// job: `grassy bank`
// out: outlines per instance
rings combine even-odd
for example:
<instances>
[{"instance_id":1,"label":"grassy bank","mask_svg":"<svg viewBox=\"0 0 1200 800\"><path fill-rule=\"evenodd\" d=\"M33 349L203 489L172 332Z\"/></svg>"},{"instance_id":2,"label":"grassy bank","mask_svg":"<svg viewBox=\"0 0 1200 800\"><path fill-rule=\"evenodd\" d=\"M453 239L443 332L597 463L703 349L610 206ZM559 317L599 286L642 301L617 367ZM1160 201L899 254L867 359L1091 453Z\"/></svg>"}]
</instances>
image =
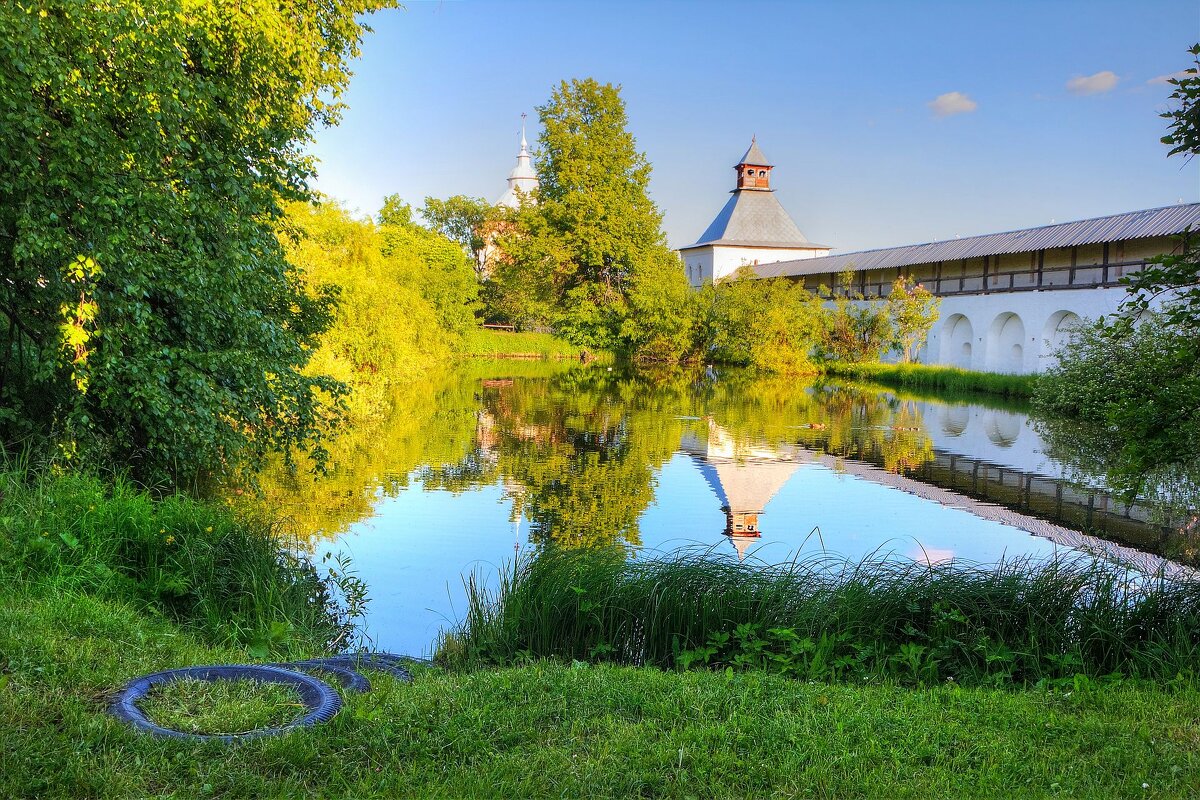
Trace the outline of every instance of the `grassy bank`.
<instances>
[{"instance_id":1,"label":"grassy bank","mask_svg":"<svg viewBox=\"0 0 1200 800\"><path fill-rule=\"evenodd\" d=\"M63 592L74 592L139 604L148 613L174 621L209 642L244 644L265 655L305 652L343 641L352 634L352 623L337 584L323 579L300 551L290 548L277 519L235 513L221 504L201 502L178 495L157 497L118 478L110 483L88 474L12 469L0 472L0 582L11 585L32 584ZM355 594L353 582L343 582L344 588Z\"/></svg>"},{"instance_id":2,"label":"grassy bank","mask_svg":"<svg viewBox=\"0 0 1200 800\"><path fill-rule=\"evenodd\" d=\"M442 656L466 665L518 663L525 659L556 658L655 666L667 669L762 669L809 680L854 682L888 680L927 685L946 681L997 686L1078 685L1116 675L1161 681L1193 677L1200 658L1200 583L1138 578L1103 561L1012 562L977 568L954 562L930 565L915 562L871 561L852 563L818 557L772 565L706 559L687 553L626 561L623 552L546 551L503 573L493 594L475 580L468 582L468 610L463 625L443 642Z\"/></svg>"},{"instance_id":3,"label":"grassy bank","mask_svg":"<svg viewBox=\"0 0 1200 800\"><path fill-rule=\"evenodd\" d=\"M823 366L826 374L846 378L868 381L899 388L920 388L957 393L982 393L1015 399L1025 399L1032 396L1037 380L1034 375L1014 375L971 371L958 368L917 364L849 363L830 362Z\"/></svg>"},{"instance_id":4,"label":"grassy bank","mask_svg":"<svg viewBox=\"0 0 1200 800\"><path fill-rule=\"evenodd\" d=\"M465 354L474 357L547 359L580 359L583 349L547 333L519 332L509 332L478 328L471 331L464 339Z\"/></svg>"},{"instance_id":5,"label":"grassy bank","mask_svg":"<svg viewBox=\"0 0 1200 800\"><path fill-rule=\"evenodd\" d=\"M317 655L345 622L308 564L280 550L271 523L242 519L223 508L175 497L156 499L129 486L71 474L48 477L9 471L0 478L0 798L560 797L794 797L960 796L1187 797L1200 791L1200 693L1194 681L1072 680L1018 692L943 680L912 690L892 676L836 683L807 682L764 668L673 672L569 659L531 661L531 647L513 653L519 667L445 670L418 668L411 686L374 674L371 693L347 696L343 711L328 724L279 737L228 745L153 739L134 732L104 711L114 691L134 676L174 667ZM285 699L242 686L180 688L153 705L161 720L217 732L275 719ZM590 602L610 597L595 580L614 581L617 572L570 575L550 596L584 624L603 615ZM1154 613L1140 616L1148 643L1167 618L1197 630L1186 605L1162 594ZM706 581L677 580L674 585L703 599L712 589Z\"/></svg>"},{"instance_id":6,"label":"grassy bank","mask_svg":"<svg viewBox=\"0 0 1200 800\"><path fill-rule=\"evenodd\" d=\"M102 712L109 691L134 675L166 667L246 659L244 650L209 646L165 619L150 619L138 605L11 585L0 590L0 641L5 689L0 695L0 796L50 798L111 797L245 798L322 797L831 797L991 797L1187 797L1200 791L1200 693L1191 688L1157 689L1129 684L1087 688L1079 692L1017 692L944 685L915 691L891 685L854 686L811 684L760 672L679 674L625 667L537 664L515 669L419 673L410 687L376 675L372 693L349 697L341 713L328 725L278 738L230 746L155 740L134 733Z\"/></svg>"}]
</instances>

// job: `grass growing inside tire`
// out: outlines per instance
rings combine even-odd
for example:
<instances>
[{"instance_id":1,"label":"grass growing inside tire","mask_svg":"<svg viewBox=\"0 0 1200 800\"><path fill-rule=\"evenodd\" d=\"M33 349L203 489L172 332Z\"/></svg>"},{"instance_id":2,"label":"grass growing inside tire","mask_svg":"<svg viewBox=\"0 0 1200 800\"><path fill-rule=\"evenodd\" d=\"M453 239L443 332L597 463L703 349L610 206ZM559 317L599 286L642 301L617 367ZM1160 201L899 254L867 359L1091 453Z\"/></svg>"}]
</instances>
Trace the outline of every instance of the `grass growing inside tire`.
<instances>
[{"instance_id":1,"label":"grass growing inside tire","mask_svg":"<svg viewBox=\"0 0 1200 800\"><path fill-rule=\"evenodd\" d=\"M290 687L246 679L231 681L204 681L192 679L183 679L155 686L139 706L149 719L161 726L188 733L207 735L227 735L245 733L255 729L277 727L290 723L302 714L305 708L298 693Z\"/></svg>"}]
</instances>

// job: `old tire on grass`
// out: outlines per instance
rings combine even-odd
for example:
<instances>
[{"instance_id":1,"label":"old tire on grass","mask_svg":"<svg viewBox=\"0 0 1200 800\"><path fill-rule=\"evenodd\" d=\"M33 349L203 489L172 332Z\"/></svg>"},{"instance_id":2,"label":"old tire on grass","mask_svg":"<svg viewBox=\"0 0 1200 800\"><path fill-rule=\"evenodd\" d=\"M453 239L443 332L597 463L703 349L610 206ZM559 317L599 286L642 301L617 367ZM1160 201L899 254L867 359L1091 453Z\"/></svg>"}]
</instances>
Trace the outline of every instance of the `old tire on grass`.
<instances>
[{"instance_id":1,"label":"old tire on grass","mask_svg":"<svg viewBox=\"0 0 1200 800\"><path fill-rule=\"evenodd\" d=\"M328 721L341 709L341 697L335 689L322 681L304 673L282 668L254 665L220 665L191 667L164 671L140 677L130 682L111 704L110 710L115 716L132 724L136 729L156 736L201 741L215 741L228 742L278 734ZM303 715L286 725L233 734L194 734L163 727L151 721L137 705L154 686L188 678L205 681L234 680L250 680L287 686L296 690L307 710Z\"/></svg>"},{"instance_id":2,"label":"old tire on grass","mask_svg":"<svg viewBox=\"0 0 1200 800\"><path fill-rule=\"evenodd\" d=\"M358 693L365 693L371 690L370 680L353 669L339 664L324 663L324 659L311 659L296 662L268 664L267 666L310 674L323 673L336 679L343 690Z\"/></svg>"},{"instance_id":3,"label":"old tire on grass","mask_svg":"<svg viewBox=\"0 0 1200 800\"><path fill-rule=\"evenodd\" d=\"M359 671L366 669L382 672L391 675L402 682L411 683L413 679L411 672L401 664L408 663L421 663L421 660L387 653L364 653L360 654L350 654L293 662L293 666L335 667Z\"/></svg>"}]
</instances>

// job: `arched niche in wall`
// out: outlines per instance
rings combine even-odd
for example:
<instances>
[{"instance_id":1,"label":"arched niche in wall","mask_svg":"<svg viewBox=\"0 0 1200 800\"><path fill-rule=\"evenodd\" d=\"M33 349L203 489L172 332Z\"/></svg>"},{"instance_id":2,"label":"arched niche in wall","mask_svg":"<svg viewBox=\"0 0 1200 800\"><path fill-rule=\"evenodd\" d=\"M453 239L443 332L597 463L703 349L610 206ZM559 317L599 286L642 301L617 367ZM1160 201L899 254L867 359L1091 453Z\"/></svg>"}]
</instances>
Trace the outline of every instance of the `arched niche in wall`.
<instances>
[{"instance_id":1,"label":"arched niche in wall","mask_svg":"<svg viewBox=\"0 0 1200 800\"><path fill-rule=\"evenodd\" d=\"M940 341L940 355L939 362L946 365L951 365L966 369L971 369L973 361L974 333L970 320L962 314L953 314L942 323Z\"/></svg>"},{"instance_id":2,"label":"arched niche in wall","mask_svg":"<svg viewBox=\"0 0 1200 800\"><path fill-rule=\"evenodd\" d=\"M1082 319L1072 311L1060 310L1051 315L1044 326L1042 339L1044 366L1048 368L1057 363L1057 350L1069 343L1073 331L1082 323Z\"/></svg>"},{"instance_id":3,"label":"arched niche in wall","mask_svg":"<svg viewBox=\"0 0 1200 800\"><path fill-rule=\"evenodd\" d=\"M1005 312L998 315L990 326L987 338L986 356L986 369L993 372L1010 373L1021 373L1025 371L1025 326L1020 316L1012 312Z\"/></svg>"}]
</instances>

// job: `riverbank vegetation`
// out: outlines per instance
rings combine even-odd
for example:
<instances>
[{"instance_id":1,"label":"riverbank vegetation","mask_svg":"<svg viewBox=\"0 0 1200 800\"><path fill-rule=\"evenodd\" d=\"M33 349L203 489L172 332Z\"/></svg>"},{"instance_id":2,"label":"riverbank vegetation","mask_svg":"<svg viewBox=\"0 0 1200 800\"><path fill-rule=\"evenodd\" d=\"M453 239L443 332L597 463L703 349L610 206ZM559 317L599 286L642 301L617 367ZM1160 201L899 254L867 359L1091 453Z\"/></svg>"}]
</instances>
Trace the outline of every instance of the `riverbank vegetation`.
<instances>
[{"instance_id":1,"label":"riverbank vegetation","mask_svg":"<svg viewBox=\"0 0 1200 800\"><path fill-rule=\"evenodd\" d=\"M83 595L111 599L176 624L208 642L244 647L264 657L343 647L354 640L356 616L365 597L351 574L322 576L300 549L290 547L278 518L246 509L237 515L220 504L194 500L180 495L161 497L137 488L124 479L103 480L78 471L55 474L48 469L34 471L10 467L0 473L0 580L12 588L64 596L64 606Z\"/></svg>"},{"instance_id":2,"label":"riverbank vegetation","mask_svg":"<svg viewBox=\"0 0 1200 800\"><path fill-rule=\"evenodd\" d=\"M1018 375L980 372L951 367L910 363L887 363L871 362L849 363L832 361L823 364L824 374L843 378L866 381L904 389L926 389L958 395L968 395L979 393L1015 400L1028 399L1034 394L1039 377L1035 375Z\"/></svg>"},{"instance_id":3,"label":"riverbank vegetation","mask_svg":"<svg viewBox=\"0 0 1200 800\"><path fill-rule=\"evenodd\" d=\"M1174 251L1154 259L1141 271L1122 279L1130 291L1118 314L1080 326L1039 383L1033 406L1047 417L1041 426L1055 454L1081 473L1101 475L1125 497L1148 496L1158 504L1164 517L1195 531L1200 523L1200 251L1194 230L1180 237ZM1163 143L1170 146L1169 155L1190 158L1200 155L1200 44L1189 49L1194 65L1167 80L1174 88L1169 109L1161 114L1169 123Z\"/></svg>"},{"instance_id":4,"label":"riverbank vegetation","mask_svg":"<svg viewBox=\"0 0 1200 800\"><path fill-rule=\"evenodd\" d=\"M1185 685L1152 686L1136 682L1090 683L1062 690L1016 692L946 683L917 690L896 686L810 683L760 671L674 673L620 666L537 662L518 668L455 671L419 670L411 686L373 673L371 693L346 696L344 709L330 723L293 734L230 746L158 740L137 733L102 712L110 690L134 674L182 665L245 661L245 650L207 645L192 634L125 602L7 585L0 589L0 653L4 653L0 715L0 796L41 798L185 796L362 798L371 796L618 797L962 796L1185 797L1200 791L1200 761L1195 752L1200 693Z\"/></svg>"},{"instance_id":5,"label":"riverbank vegetation","mask_svg":"<svg viewBox=\"0 0 1200 800\"><path fill-rule=\"evenodd\" d=\"M586 349L572 344L552 334L532 331L522 332L476 328L465 338L464 353L473 357L492 358L580 360L591 355Z\"/></svg>"},{"instance_id":6,"label":"riverbank vegetation","mask_svg":"<svg viewBox=\"0 0 1200 800\"><path fill-rule=\"evenodd\" d=\"M910 684L956 683L999 686L1074 686L1111 677L1192 682L1200 659L1200 581L1140 575L1101 559L1078 558L1040 563L1020 559L983 568L955 561L943 564L877 559L852 564L824 556L773 564L736 562L710 554L679 552L643 560L627 560L621 552L550 550L515 563L489 592L478 574L468 581L468 609L461 627L445 636L439 651L451 663L501 665L548 658L659 667L665 669L765 670L811 681L894 681Z\"/></svg>"}]
</instances>

